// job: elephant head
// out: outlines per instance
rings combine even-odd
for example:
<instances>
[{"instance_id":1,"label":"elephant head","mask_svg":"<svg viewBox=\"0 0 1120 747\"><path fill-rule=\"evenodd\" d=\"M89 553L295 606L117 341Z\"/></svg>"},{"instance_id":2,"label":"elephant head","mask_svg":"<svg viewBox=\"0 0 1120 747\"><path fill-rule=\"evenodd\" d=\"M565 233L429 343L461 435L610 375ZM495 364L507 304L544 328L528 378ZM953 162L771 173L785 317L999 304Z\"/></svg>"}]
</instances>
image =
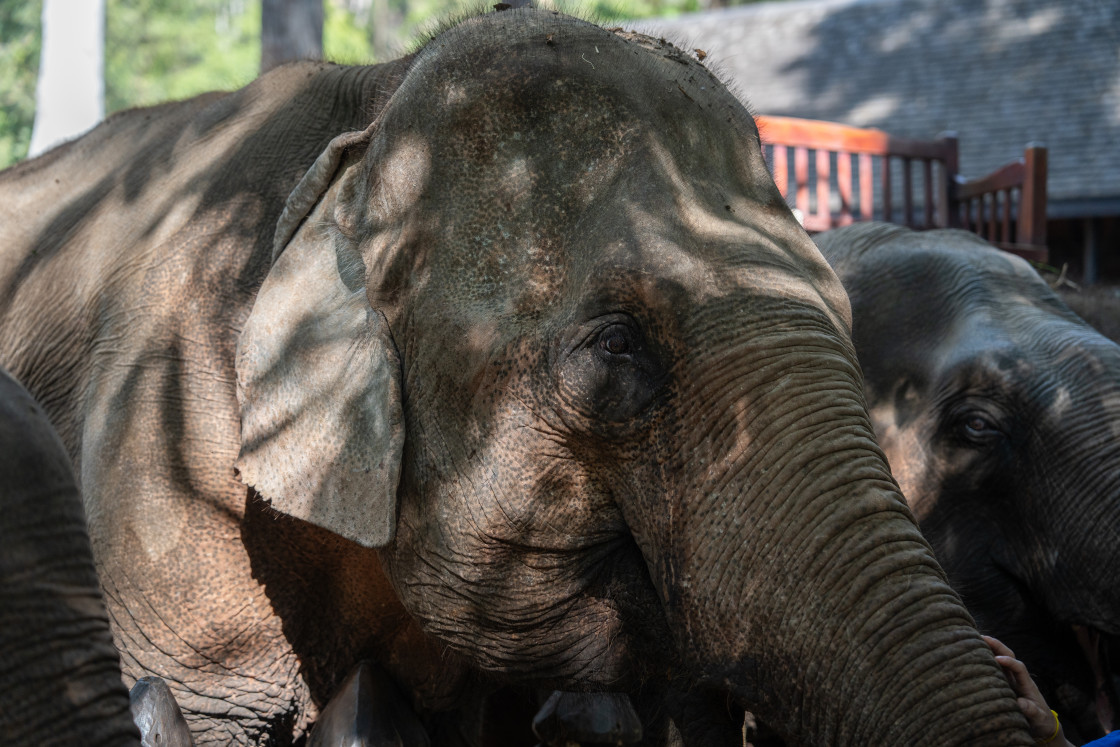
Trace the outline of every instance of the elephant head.
<instances>
[{"instance_id":1,"label":"elephant head","mask_svg":"<svg viewBox=\"0 0 1120 747\"><path fill-rule=\"evenodd\" d=\"M1090 738L1110 728L1116 701L1107 659L1108 639L1120 632L1120 586L1115 571L1120 559L1114 532L1120 513L1120 348L1073 315L1025 261L997 250L970 233L944 230L919 233L885 225L863 224L820 235L816 241L848 290L853 309L855 345L863 368L871 419L896 477L937 556L981 628L1009 644L1037 678L1045 697L1060 710L1071 738Z\"/></svg>"},{"instance_id":2,"label":"elephant head","mask_svg":"<svg viewBox=\"0 0 1120 747\"><path fill-rule=\"evenodd\" d=\"M703 66L667 44L611 32L546 10L512 10L467 20L427 43L368 130L337 138L292 194L277 232L275 260L242 331L237 351L241 478L276 509L376 549L400 600L427 632L495 678L546 687L687 693L708 708L669 708L687 743L737 743L740 724L726 714L746 705L794 744L1030 744L1010 692L896 490L866 416L844 292L768 177L752 117Z\"/></svg>"}]
</instances>

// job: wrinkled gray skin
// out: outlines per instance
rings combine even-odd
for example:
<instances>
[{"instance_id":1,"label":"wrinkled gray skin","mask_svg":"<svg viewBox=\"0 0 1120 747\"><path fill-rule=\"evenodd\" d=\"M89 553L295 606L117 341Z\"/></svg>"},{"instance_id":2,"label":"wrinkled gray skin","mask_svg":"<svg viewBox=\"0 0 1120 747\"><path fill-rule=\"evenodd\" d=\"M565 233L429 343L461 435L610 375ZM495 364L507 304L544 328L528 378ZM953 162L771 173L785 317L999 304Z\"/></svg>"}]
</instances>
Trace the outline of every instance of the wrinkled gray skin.
<instances>
[{"instance_id":1,"label":"wrinkled gray skin","mask_svg":"<svg viewBox=\"0 0 1120 747\"><path fill-rule=\"evenodd\" d=\"M939 559L982 630L1006 642L1027 665L1049 703L1059 711L1068 737L1076 741L1100 736L1113 723L1116 701L1106 653L1120 654L1111 638L1120 632L1120 546L1115 529L1120 525L1120 347L1074 316L1026 261L997 250L971 234L957 231L916 232L882 224L863 224L823 234L815 239L848 291L853 309L855 344L863 370L871 419L895 475Z\"/></svg>"},{"instance_id":2,"label":"wrinkled gray skin","mask_svg":"<svg viewBox=\"0 0 1120 747\"><path fill-rule=\"evenodd\" d=\"M86 745L90 747L140 745L139 735L130 718L128 693L120 679L119 664L95 572L77 480L63 445L40 407L16 380L0 369L0 734L5 745L32 747Z\"/></svg>"},{"instance_id":3,"label":"wrinkled gray skin","mask_svg":"<svg viewBox=\"0 0 1120 747\"><path fill-rule=\"evenodd\" d=\"M302 736L352 665L367 657L389 672L421 717L434 745L481 744L487 737L485 698L537 688L627 692L643 720L647 744L664 743L671 716L686 745L740 744L744 705L795 744L1031 744L1007 685L897 493L866 416L843 290L767 176L752 117L699 63L670 46L619 35L549 11L513 10L471 19L439 35L414 57L367 69L307 63L279 68L243 90L116 116L85 138L0 176L0 356L43 401L80 469L94 550L126 679L157 673L170 683L199 744L286 744Z\"/></svg>"}]
</instances>

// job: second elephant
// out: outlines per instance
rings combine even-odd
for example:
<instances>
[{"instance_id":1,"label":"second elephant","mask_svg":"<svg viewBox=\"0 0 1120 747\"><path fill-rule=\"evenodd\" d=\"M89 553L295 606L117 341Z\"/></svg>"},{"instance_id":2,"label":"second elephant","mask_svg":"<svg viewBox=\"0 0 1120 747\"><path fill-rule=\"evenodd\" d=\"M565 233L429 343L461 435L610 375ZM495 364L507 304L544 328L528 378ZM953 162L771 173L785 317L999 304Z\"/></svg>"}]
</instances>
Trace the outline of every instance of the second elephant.
<instances>
[{"instance_id":1,"label":"second elephant","mask_svg":"<svg viewBox=\"0 0 1120 747\"><path fill-rule=\"evenodd\" d=\"M1110 639L1120 632L1120 384L1120 348L1074 315L1025 261L997 250L968 232L946 230L920 232L868 222L819 235L816 242L845 285L853 308L853 336L865 378L865 390L875 431L899 483L934 550L981 629L1003 640L1025 661L1049 702L1060 711L1071 739L1094 738L1112 727L1117 704L1108 658Z\"/></svg>"}]
</instances>

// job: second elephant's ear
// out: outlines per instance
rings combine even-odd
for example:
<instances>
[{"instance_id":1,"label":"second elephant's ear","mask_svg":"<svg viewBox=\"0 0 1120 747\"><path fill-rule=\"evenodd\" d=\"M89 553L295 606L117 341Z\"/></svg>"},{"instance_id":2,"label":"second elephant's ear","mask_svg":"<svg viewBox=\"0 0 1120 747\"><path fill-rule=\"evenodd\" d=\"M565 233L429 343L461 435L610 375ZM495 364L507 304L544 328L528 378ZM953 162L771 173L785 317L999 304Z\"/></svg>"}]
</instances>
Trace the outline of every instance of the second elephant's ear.
<instances>
[{"instance_id":1,"label":"second elephant's ear","mask_svg":"<svg viewBox=\"0 0 1120 747\"><path fill-rule=\"evenodd\" d=\"M338 174L346 165L348 148L365 143L353 135L336 139L292 194L278 229L275 261L259 292L239 340L236 360L238 397L241 413L241 451L236 465L242 479L281 512L309 522L368 547L385 546L394 536L397 507L396 497L404 438L399 357L384 316L368 304L361 256L333 224L333 211L346 177Z\"/></svg>"}]
</instances>

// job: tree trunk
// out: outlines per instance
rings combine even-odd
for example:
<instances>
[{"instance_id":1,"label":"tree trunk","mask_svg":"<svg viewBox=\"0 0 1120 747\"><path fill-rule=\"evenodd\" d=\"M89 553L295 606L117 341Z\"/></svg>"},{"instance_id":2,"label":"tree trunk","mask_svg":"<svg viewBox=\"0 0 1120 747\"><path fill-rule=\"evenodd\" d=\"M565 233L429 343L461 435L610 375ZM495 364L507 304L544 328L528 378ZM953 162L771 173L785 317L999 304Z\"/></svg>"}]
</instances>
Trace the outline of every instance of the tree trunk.
<instances>
[{"instance_id":1,"label":"tree trunk","mask_svg":"<svg viewBox=\"0 0 1120 747\"><path fill-rule=\"evenodd\" d=\"M371 17L372 45L376 61L381 62L388 60L394 51L394 31L400 24L398 20L392 18L392 13L388 0L372 0Z\"/></svg>"},{"instance_id":2,"label":"tree trunk","mask_svg":"<svg viewBox=\"0 0 1120 747\"><path fill-rule=\"evenodd\" d=\"M262 0L262 24L261 73L265 72L283 63L303 59L321 59L323 54L323 29L324 17L323 0Z\"/></svg>"},{"instance_id":3,"label":"tree trunk","mask_svg":"<svg viewBox=\"0 0 1120 747\"><path fill-rule=\"evenodd\" d=\"M44 0L42 16L42 41L39 74L36 93L36 113L28 156L35 156L64 141L73 138L94 126L104 117L104 29L105 9L104 0Z\"/></svg>"}]
</instances>

